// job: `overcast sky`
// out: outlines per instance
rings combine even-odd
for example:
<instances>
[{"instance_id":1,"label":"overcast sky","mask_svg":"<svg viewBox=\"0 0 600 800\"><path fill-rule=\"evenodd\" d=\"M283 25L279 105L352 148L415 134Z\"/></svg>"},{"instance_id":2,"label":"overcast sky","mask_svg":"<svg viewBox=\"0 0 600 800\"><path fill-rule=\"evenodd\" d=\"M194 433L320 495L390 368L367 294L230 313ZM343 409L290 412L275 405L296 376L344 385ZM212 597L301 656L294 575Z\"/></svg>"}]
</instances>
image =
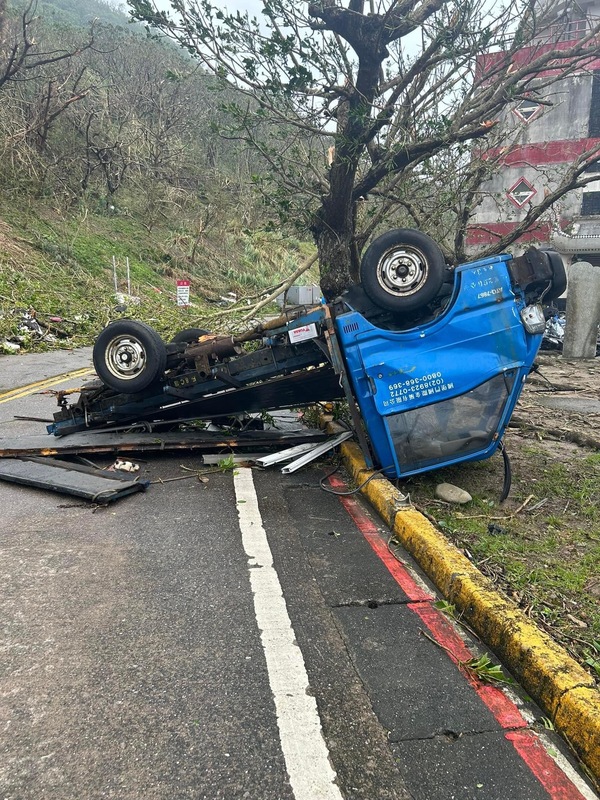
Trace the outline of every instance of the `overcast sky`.
<instances>
[{"instance_id":1,"label":"overcast sky","mask_svg":"<svg viewBox=\"0 0 600 800\"><path fill-rule=\"evenodd\" d=\"M259 16L262 6L261 0L227 0L227 2L220 3L216 2L214 4L230 11L234 11L238 10L242 11L247 11L252 16ZM168 0L156 0L156 3L159 8L165 9L169 9L170 7ZM121 0L111 0L116 5L122 5Z\"/></svg>"}]
</instances>

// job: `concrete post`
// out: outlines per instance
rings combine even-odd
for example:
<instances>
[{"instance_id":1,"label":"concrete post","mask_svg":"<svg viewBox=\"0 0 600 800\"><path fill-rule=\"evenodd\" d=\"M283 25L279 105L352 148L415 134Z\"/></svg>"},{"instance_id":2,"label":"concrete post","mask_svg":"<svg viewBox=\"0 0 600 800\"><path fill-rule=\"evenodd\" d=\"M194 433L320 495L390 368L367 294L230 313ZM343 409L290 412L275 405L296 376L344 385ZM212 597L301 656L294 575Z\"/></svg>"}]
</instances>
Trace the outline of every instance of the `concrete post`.
<instances>
[{"instance_id":1,"label":"concrete post","mask_svg":"<svg viewBox=\"0 0 600 800\"><path fill-rule=\"evenodd\" d=\"M566 326L563 347L563 357L573 359L590 359L595 357L598 332L598 326L600 322L600 267L592 266L589 262L581 261L572 264L568 269L568 291L566 309Z\"/></svg>"}]
</instances>

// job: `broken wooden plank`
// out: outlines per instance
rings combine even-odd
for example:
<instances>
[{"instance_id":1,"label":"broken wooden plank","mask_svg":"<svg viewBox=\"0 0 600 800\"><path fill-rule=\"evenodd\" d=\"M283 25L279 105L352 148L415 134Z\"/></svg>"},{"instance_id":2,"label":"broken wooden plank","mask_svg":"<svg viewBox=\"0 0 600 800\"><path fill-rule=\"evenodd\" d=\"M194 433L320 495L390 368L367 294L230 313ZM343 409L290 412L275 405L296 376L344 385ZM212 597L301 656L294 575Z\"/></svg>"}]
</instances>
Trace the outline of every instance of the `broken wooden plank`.
<instances>
[{"instance_id":1,"label":"broken wooden plank","mask_svg":"<svg viewBox=\"0 0 600 800\"><path fill-rule=\"evenodd\" d=\"M104 472L96 469L51 458L24 458L7 459L0 461L0 480L65 494L73 495L100 504L107 504L135 492L144 491L150 483L112 473Z\"/></svg>"}]
</instances>

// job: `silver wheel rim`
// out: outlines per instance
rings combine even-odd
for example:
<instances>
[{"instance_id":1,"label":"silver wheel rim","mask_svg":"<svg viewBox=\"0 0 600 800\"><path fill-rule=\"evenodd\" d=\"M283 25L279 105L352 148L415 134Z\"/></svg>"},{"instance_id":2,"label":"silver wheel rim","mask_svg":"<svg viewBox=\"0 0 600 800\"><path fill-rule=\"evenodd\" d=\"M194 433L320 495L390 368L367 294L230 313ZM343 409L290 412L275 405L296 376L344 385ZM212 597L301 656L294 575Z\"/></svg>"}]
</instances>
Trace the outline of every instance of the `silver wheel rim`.
<instances>
[{"instance_id":1,"label":"silver wheel rim","mask_svg":"<svg viewBox=\"0 0 600 800\"><path fill-rule=\"evenodd\" d=\"M147 361L145 348L138 339L131 336L117 336L110 341L105 351L105 364L111 375L121 380L132 380L141 374L145 369Z\"/></svg>"},{"instance_id":2,"label":"silver wheel rim","mask_svg":"<svg viewBox=\"0 0 600 800\"><path fill-rule=\"evenodd\" d=\"M387 292L396 296L409 296L418 291L426 283L429 273L429 267L428 262L422 251L407 245L395 246L384 253L377 265L377 279L382 288Z\"/></svg>"}]
</instances>

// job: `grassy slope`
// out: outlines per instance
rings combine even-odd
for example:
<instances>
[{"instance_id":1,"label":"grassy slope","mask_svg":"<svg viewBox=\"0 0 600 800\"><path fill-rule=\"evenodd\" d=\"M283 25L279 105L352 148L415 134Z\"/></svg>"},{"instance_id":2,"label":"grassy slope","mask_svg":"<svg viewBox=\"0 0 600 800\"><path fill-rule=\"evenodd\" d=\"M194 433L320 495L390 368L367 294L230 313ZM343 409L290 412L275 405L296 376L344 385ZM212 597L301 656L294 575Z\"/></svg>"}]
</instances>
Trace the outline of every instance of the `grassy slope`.
<instances>
[{"instance_id":1,"label":"grassy slope","mask_svg":"<svg viewBox=\"0 0 600 800\"><path fill-rule=\"evenodd\" d=\"M193 325L214 327L213 317L222 315L223 307L220 297L230 291L239 296L253 296L266 291L292 272L308 251L306 246L272 233L243 231L227 221L202 242L193 266L188 260L189 242L169 229L146 230L141 220L128 216L95 215L83 210L71 216L62 216L49 206L31 202L27 207L0 205L0 340L18 334L19 316L14 309L34 308L41 319L56 315L71 321L57 326L73 335L67 340L60 340L51 346L75 346L91 342L106 323L117 316L112 261L116 257L119 292L126 292L126 257L130 264L131 294L142 298L139 306L130 305L122 315L139 318L151 324L168 339L176 330ZM176 281L180 278L190 278L192 308L177 308L175 301ZM45 343L25 341L24 347L48 347Z\"/></svg>"},{"instance_id":2,"label":"grassy slope","mask_svg":"<svg viewBox=\"0 0 600 800\"><path fill-rule=\"evenodd\" d=\"M213 198L214 211L205 221L208 229L200 236L193 215L171 210L173 220L149 228L140 210L145 205L124 186L118 197L121 210L109 215L104 208L73 208L63 212L51 198L35 199L5 185L5 196L0 195L0 341L20 334L18 308L35 309L40 319L55 315L74 321L61 326L72 335L70 342L59 341L51 346L87 344L116 313L112 260L117 259L120 292L126 291L126 258L130 262L132 294L143 299L139 307L131 305L125 314L148 321L167 338L177 329L197 324L217 330L229 317L215 317L220 297L228 292L252 296L268 290L290 274L309 253L311 248L278 234L243 230L233 198ZM127 26L127 17L105 0L38 0L37 15L57 25L87 26L92 18L111 25ZM177 309L174 299L177 278L191 278L192 309ZM9 8L23 10L28 0L9 0ZM23 347L45 347L49 343L25 341ZM309 282L316 280L315 272L304 279Z\"/></svg>"}]
</instances>

